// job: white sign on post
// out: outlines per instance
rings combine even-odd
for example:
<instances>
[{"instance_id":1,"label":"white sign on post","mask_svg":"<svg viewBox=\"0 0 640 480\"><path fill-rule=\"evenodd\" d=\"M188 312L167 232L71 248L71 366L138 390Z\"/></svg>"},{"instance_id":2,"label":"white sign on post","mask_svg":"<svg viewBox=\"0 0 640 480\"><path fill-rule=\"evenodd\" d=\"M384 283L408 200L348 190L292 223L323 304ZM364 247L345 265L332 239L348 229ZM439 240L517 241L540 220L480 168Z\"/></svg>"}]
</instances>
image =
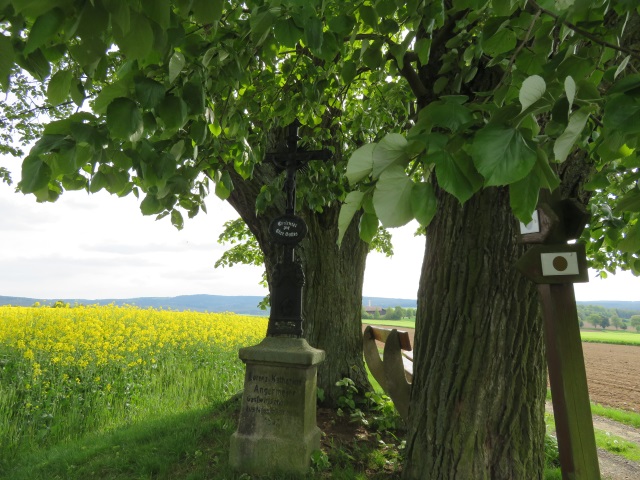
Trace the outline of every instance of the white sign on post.
<instances>
[{"instance_id":1,"label":"white sign on post","mask_svg":"<svg viewBox=\"0 0 640 480\"><path fill-rule=\"evenodd\" d=\"M534 233L540 233L540 228L538 210L535 210L532 215L532 221L525 225L524 223L520 222L520 232L522 235Z\"/></svg>"},{"instance_id":2,"label":"white sign on post","mask_svg":"<svg viewBox=\"0 0 640 480\"><path fill-rule=\"evenodd\" d=\"M576 252L560 252L556 253L541 253L542 273L543 276L565 275L577 275L580 273L578 263L578 258Z\"/></svg>"}]
</instances>

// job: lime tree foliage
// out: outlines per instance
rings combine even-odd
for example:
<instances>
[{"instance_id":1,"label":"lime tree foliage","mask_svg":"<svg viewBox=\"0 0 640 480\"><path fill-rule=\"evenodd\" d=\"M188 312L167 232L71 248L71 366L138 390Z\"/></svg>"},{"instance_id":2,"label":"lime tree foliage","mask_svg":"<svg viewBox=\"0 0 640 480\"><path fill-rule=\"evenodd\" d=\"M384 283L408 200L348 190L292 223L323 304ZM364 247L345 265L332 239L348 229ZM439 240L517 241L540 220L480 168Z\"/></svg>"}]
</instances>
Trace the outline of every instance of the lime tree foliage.
<instances>
[{"instance_id":1,"label":"lime tree foliage","mask_svg":"<svg viewBox=\"0 0 640 480\"><path fill-rule=\"evenodd\" d=\"M594 194L590 203L592 220L582 240L588 245L592 265L601 270L602 277L619 267L640 276L640 158L637 151L640 133L640 40L637 8L632 1L604 1L534 2L463 0L448 3L430 2L432 18L431 32L402 32L412 41L410 50L388 40L389 50L412 87L421 108L408 129L401 134L390 132L377 142L362 145L350 158L346 173L349 184L362 186L348 194L341 216L341 228L348 227L352 214L363 207L368 222L380 221L384 227L399 227L414 218L426 227L438 209L433 182L463 203L481 189L492 186L509 186L511 209L519 220L528 224L542 188L553 191L560 185L559 170L570 155L582 155L593 172L584 188ZM420 69L435 68L430 59L434 51L434 32L446 28L453 29L428 84L419 83ZM477 86L473 81L491 68L498 77L492 83Z\"/></svg>"},{"instance_id":2,"label":"lime tree foliage","mask_svg":"<svg viewBox=\"0 0 640 480\"><path fill-rule=\"evenodd\" d=\"M360 352L360 291L368 246L359 239L357 226L341 250L336 245L339 205L350 188L344 178L346 155L363 143L378 140L386 131L399 130L409 121L411 93L405 82L388 82L389 66L383 54L383 38L372 34L368 24L376 20L373 7L340 2L188 0L0 1L0 87L9 92L8 101L0 107L4 136L0 140L7 152L19 156L23 153L12 142L35 143L23 160L19 190L41 201L54 201L66 190L106 191L116 196L136 195L142 213L168 219L179 229L187 218L206 210L205 199L210 192L232 203L255 238L264 258L268 281L278 255L268 236L268 221L283 210L283 176L263 161L265 152L281 150L285 144L284 128L295 119L301 120L302 148L329 148L334 154L330 162L311 162L297 180L298 209L309 225L309 235L299 252L308 279L304 302L309 342L328 351L328 360L320 367L319 382L330 400L337 380L351 375L363 390L369 387ZM389 234L364 221L363 237L378 243L385 253L390 254ZM387 17L396 15L395 3L387 5ZM249 263L258 258L245 248ZM407 16L411 6L401 8L400 15Z\"/></svg>"},{"instance_id":3,"label":"lime tree foliage","mask_svg":"<svg viewBox=\"0 0 640 480\"><path fill-rule=\"evenodd\" d=\"M535 289L515 273L512 266L524 249L516 244L518 219L528 222L542 189L589 203L593 217L583 239L588 244L592 265L608 272L619 266L639 273L640 238L637 139L640 132L639 15L633 0L450 0L364 0L359 2L290 0L255 1L199 0L0 0L0 86L19 100L19 76L40 87L33 94L37 105L4 115L6 128L38 140L23 161L20 191L51 202L68 189L139 195L142 213L169 218L176 227L205 208L204 199L211 190L234 206L260 245L268 276L278 256L268 241L266 221L282 207L282 176L263 162L264 152L282 149L282 128L298 117L304 147L328 147L335 153L330 163L312 162L298 181L298 202L311 233L298 250L308 279L304 303L309 320L309 338L330 354L319 372L319 382L330 396L331 380L355 375L358 384L366 384L359 348L362 274L366 252L359 239L370 242L381 227L399 227L414 218L427 227L428 245L418 293L414 384L404 474L406 478L541 478L544 453L544 359ZM353 296L348 312L333 312L333 306L346 303Z\"/></svg>"}]
</instances>

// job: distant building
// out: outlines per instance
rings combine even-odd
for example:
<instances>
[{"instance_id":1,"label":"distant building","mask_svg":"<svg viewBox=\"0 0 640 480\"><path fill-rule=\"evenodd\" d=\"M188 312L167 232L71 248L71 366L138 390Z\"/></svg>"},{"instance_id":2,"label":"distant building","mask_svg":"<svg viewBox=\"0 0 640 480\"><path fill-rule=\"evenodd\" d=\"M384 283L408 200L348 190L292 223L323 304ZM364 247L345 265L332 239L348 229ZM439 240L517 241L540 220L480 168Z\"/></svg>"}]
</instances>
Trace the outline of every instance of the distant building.
<instances>
[{"instance_id":1,"label":"distant building","mask_svg":"<svg viewBox=\"0 0 640 480\"><path fill-rule=\"evenodd\" d=\"M378 312L380 316L384 316L386 313L386 309L378 306L365 306L364 309L365 313L372 315L374 315L376 311Z\"/></svg>"}]
</instances>

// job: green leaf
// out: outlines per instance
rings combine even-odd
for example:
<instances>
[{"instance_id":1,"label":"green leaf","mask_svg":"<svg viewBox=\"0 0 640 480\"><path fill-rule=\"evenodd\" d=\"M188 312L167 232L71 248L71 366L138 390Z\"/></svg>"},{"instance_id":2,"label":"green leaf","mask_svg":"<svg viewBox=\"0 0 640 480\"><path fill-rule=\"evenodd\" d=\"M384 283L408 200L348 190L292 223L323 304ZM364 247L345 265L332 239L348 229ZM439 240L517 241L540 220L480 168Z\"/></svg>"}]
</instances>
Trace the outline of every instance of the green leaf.
<instances>
[{"instance_id":1,"label":"green leaf","mask_svg":"<svg viewBox=\"0 0 640 480\"><path fill-rule=\"evenodd\" d=\"M425 227L429 225L436 214L437 208L437 201L433 187L430 183L420 182L414 186L411 192L411 204L413 216L421 225Z\"/></svg>"},{"instance_id":2,"label":"green leaf","mask_svg":"<svg viewBox=\"0 0 640 480\"><path fill-rule=\"evenodd\" d=\"M640 212L640 190L636 189L632 189L626 193L620 198L618 200L615 207L614 212L619 214L623 212Z\"/></svg>"},{"instance_id":3,"label":"green leaf","mask_svg":"<svg viewBox=\"0 0 640 480\"><path fill-rule=\"evenodd\" d=\"M372 43L366 50L362 55L362 60L366 66L372 70L376 70L383 64L384 60L382 53L382 45L377 43Z\"/></svg>"},{"instance_id":4,"label":"green leaf","mask_svg":"<svg viewBox=\"0 0 640 480\"><path fill-rule=\"evenodd\" d=\"M60 70L51 77L47 90L47 98L52 105L58 105L66 101L69 95L71 83L74 74L69 70Z\"/></svg>"},{"instance_id":5,"label":"green leaf","mask_svg":"<svg viewBox=\"0 0 640 480\"><path fill-rule=\"evenodd\" d=\"M0 33L0 52L3 52L0 56L0 87L6 91L9 87L9 76L15 61L15 55L12 44L9 38Z\"/></svg>"},{"instance_id":6,"label":"green leaf","mask_svg":"<svg viewBox=\"0 0 640 480\"><path fill-rule=\"evenodd\" d=\"M89 193L95 193L106 187L108 183L106 176L99 170L91 179L89 187Z\"/></svg>"},{"instance_id":7,"label":"green leaf","mask_svg":"<svg viewBox=\"0 0 640 480\"><path fill-rule=\"evenodd\" d=\"M543 78L538 75L532 75L523 81L519 94L519 99L522 106L521 112L540 99L544 94L546 90L546 83Z\"/></svg>"},{"instance_id":8,"label":"green leaf","mask_svg":"<svg viewBox=\"0 0 640 480\"><path fill-rule=\"evenodd\" d=\"M405 166L409 159L407 151L408 143L405 137L396 133L388 134L379 142L375 146L372 153L373 167L372 174L374 179L380 177L381 173L390 166L397 164Z\"/></svg>"},{"instance_id":9,"label":"green leaf","mask_svg":"<svg viewBox=\"0 0 640 480\"><path fill-rule=\"evenodd\" d=\"M510 201L511 208L518 220L526 225L532 221L532 214L536 208L538 201L538 197L540 189L540 179L535 175L529 175L520 180L509 185Z\"/></svg>"},{"instance_id":10,"label":"green leaf","mask_svg":"<svg viewBox=\"0 0 640 480\"><path fill-rule=\"evenodd\" d=\"M118 27L122 33L127 33L131 28L131 11L129 8L128 2L123 2L119 0L109 0L105 2L105 7L111 14L111 21L113 25ZM152 7L157 3L153 0ZM154 15L149 14L150 18L154 18Z\"/></svg>"},{"instance_id":11,"label":"green leaf","mask_svg":"<svg viewBox=\"0 0 640 480\"><path fill-rule=\"evenodd\" d=\"M192 81L183 86L182 98L187 105L187 110L189 115L201 115L205 110L205 92L203 83Z\"/></svg>"},{"instance_id":12,"label":"green leaf","mask_svg":"<svg viewBox=\"0 0 640 480\"><path fill-rule=\"evenodd\" d=\"M181 72L185 65L186 61L184 55L179 51L174 52L169 61L169 80L172 84Z\"/></svg>"},{"instance_id":13,"label":"green leaf","mask_svg":"<svg viewBox=\"0 0 640 480\"><path fill-rule=\"evenodd\" d=\"M157 214L163 211L163 207L160 202L156 197L156 196L148 193L142 201L140 205L141 212L145 215L150 215Z\"/></svg>"},{"instance_id":14,"label":"green leaf","mask_svg":"<svg viewBox=\"0 0 640 480\"><path fill-rule=\"evenodd\" d=\"M160 83L147 77L134 79L136 97L143 108L148 109L155 108L165 96L165 87Z\"/></svg>"},{"instance_id":15,"label":"green leaf","mask_svg":"<svg viewBox=\"0 0 640 480\"><path fill-rule=\"evenodd\" d=\"M570 153L573 146L581 134L588 120L590 112L585 109L579 109L571 115L566 130L557 138L553 148L555 160L559 162L564 162Z\"/></svg>"},{"instance_id":16,"label":"green leaf","mask_svg":"<svg viewBox=\"0 0 640 480\"><path fill-rule=\"evenodd\" d=\"M472 113L464 106L455 102L446 102L436 101L431 103L420 111L419 116L419 121L425 121L429 127L434 126L445 128L455 132L462 126L472 121L473 119Z\"/></svg>"},{"instance_id":17,"label":"green leaf","mask_svg":"<svg viewBox=\"0 0 640 480\"><path fill-rule=\"evenodd\" d=\"M171 211L171 221L172 225L176 227L179 230L183 229L184 225L184 220L182 215L179 211L175 209Z\"/></svg>"},{"instance_id":18,"label":"green leaf","mask_svg":"<svg viewBox=\"0 0 640 480\"><path fill-rule=\"evenodd\" d=\"M353 30L356 24L355 20L352 16L344 14L337 15L339 16L329 18L327 22L330 31L334 32L339 35L348 36Z\"/></svg>"},{"instance_id":19,"label":"green leaf","mask_svg":"<svg viewBox=\"0 0 640 480\"><path fill-rule=\"evenodd\" d=\"M371 6L361 5L358 10L360 17L364 24L371 27L376 27L378 23L378 17L374 9Z\"/></svg>"},{"instance_id":20,"label":"green leaf","mask_svg":"<svg viewBox=\"0 0 640 480\"><path fill-rule=\"evenodd\" d=\"M60 8L54 8L39 16L31 27L27 41L23 51L24 55L28 55L49 41L61 28L65 20L65 14Z\"/></svg>"},{"instance_id":21,"label":"green leaf","mask_svg":"<svg viewBox=\"0 0 640 480\"><path fill-rule=\"evenodd\" d=\"M191 123L189 132L191 138L196 145L202 145L205 141L207 137L207 132L208 130L206 122L202 121L195 121Z\"/></svg>"},{"instance_id":22,"label":"green leaf","mask_svg":"<svg viewBox=\"0 0 640 480\"><path fill-rule=\"evenodd\" d=\"M539 178L540 188L544 188L552 191L560 185L560 180L557 174L550 166L546 153L540 148L537 149L537 160L532 171Z\"/></svg>"},{"instance_id":23,"label":"green leaf","mask_svg":"<svg viewBox=\"0 0 640 480\"><path fill-rule=\"evenodd\" d=\"M161 103L160 103L156 109L156 113L163 122L167 130L177 130L183 127L187 120L187 105L181 98L171 95L167 95Z\"/></svg>"},{"instance_id":24,"label":"green leaf","mask_svg":"<svg viewBox=\"0 0 640 480\"><path fill-rule=\"evenodd\" d=\"M532 169L536 161L537 156L535 151L528 144L518 129L501 125L488 125L476 133L471 149L473 161L477 170L485 179L485 186L506 185L517 181L525 177Z\"/></svg>"},{"instance_id":25,"label":"green leaf","mask_svg":"<svg viewBox=\"0 0 640 480\"><path fill-rule=\"evenodd\" d=\"M377 232L379 224L379 220L375 214L368 213L364 213L360 218L359 229L359 235L360 239L367 243L370 243Z\"/></svg>"},{"instance_id":26,"label":"green leaf","mask_svg":"<svg viewBox=\"0 0 640 480\"><path fill-rule=\"evenodd\" d=\"M413 216L411 200L411 192L415 184L406 174L403 167L398 165L392 165L383 171L380 176L376 185L373 195L373 202L376 213L382 224L386 228L398 227L404 225L414 218Z\"/></svg>"},{"instance_id":27,"label":"green leaf","mask_svg":"<svg viewBox=\"0 0 640 480\"><path fill-rule=\"evenodd\" d=\"M640 74L631 74L633 75L628 75L621 79L616 82L610 87L608 91L608 95L612 95L618 93L623 93L640 87Z\"/></svg>"},{"instance_id":28,"label":"green leaf","mask_svg":"<svg viewBox=\"0 0 640 480\"><path fill-rule=\"evenodd\" d=\"M571 111L573 103L575 99L576 91L577 87L575 82L571 76L567 76L564 83L566 95L567 99L569 103L569 111Z\"/></svg>"},{"instance_id":29,"label":"green leaf","mask_svg":"<svg viewBox=\"0 0 640 480\"><path fill-rule=\"evenodd\" d=\"M616 79L624 70L627 66L631 58L631 55L627 55L622 61L618 67L617 68L614 74L614 79Z\"/></svg>"},{"instance_id":30,"label":"green leaf","mask_svg":"<svg viewBox=\"0 0 640 480\"><path fill-rule=\"evenodd\" d=\"M370 144L365 144L354 152L351 156L347 164L346 173L346 177L349 183L353 185L370 175L373 169L373 151L376 146L375 142Z\"/></svg>"},{"instance_id":31,"label":"green leaf","mask_svg":"<svg viewBox=\"0 0 640 480\"><path fill-rule=\"evenodd\" d=\"M623 240L618 243L618 248L623 252L635 254L640 252L640 221L634 225L629 227L627 232Z\"/></svg>"},{"instance_id":32,"label":"green leaf","mask_svg":"<svg viewBox=\"0 0 640 480\"><path fill-rule=\"evenodd\" d=\"M320 50L322 46L323 40L323 32L322 21L318 18L314 16L306 19L304 23L304 40L306 45L312 50Z\"/></svg>"},{"instance_id":33,"label":"green leaf","mask_svg":"<svg viewBox=\"0 0 640 480\"><path fill-rule=\"evenodd\" d=\"M346 61L343 66L341 70L341 76L343 80L344 84L348 84L352 82L355 78L357 74L357 66L355 62L351 61Z\"/></svg>"},{"instance_id":34,"label":"green leaf","mask_svg":"<svg viewBox=\"0 0 640 480\"><path fill-rule=\"evenodd\" d=\"M511 30L504 28L499 30L494 34L485 39L483 36L482 46L483 51L489 55L494 57L512 50L515 48L517 40L516 34Z\"/></svg>"},{"instance_id":35,"label":"green leaf","mask_svg":"<svg viewBox=\"0 0 640 480\"><path fill-rule=\"evenodd\" d=\"M132 10L131 15L131 30L124 35L116 37L117 43L124 55L130 60L144 60L151 51L153 46L154 38L153 31L147 19L144 15L136 13Z\"/></svg>"},{"instance_id":36,"label":"green leaf","mask_svg":"<svg viewBox=\"0 0 640 480\"><path fill-rule=\"evenodd\" d=\"M81 81L76 81L71 83L70 90L70 94L73 101L78 107L81 107L86 97L84 87Z\"/></svg>"},{"instance_id":37,"label":"green leaf","mask_svg":"<svg viewBox=\"0 0 640 480\"><path fill-rule=\"evenodd\" d=\"M51 177L51 169L47 164L43 162L39 155L30 155L23 161L22 168L22 178L18 186L23 193L33 193L47 187Z\"/></svg>"},{"instance_id":38,"label":"green leaf","mask_svg":"<svg viewBox=\"0 0 640 480\"><path fill-rule=\"evenodd\" d=\"M233 184L230 175L228 171L223 171L216 183L215 193L220 199L225 200L229 197L233 190Z\"/></svg>"},{"instance_id":39,"label":"green leaf","mask_svg":"<svg viewBox=\"0 0 640 480\"><path fill-rule=\"evenodd\" d=\"M298 28L293 19L289 18L287 19L281 19L276 22L274 26L274 34L277 41L282 45L289 48L294 48L303 35L303 31Z\"/></svg>"},{"instance_id":40,"label":"green leaf","mask_svg":"<svg viewBox=\"0 0 640 480\"><path fill-rule=\"evenodd\" d=\"M437 151L430 155L431 160L436 164L436 176L439 186L449 193L453 195L462 203L466 202L469 198L483 186L483 178L477 171L474 166L472 159L462 151L454 155L444 150Z\"/></svg>"},{"instance_id":41,"label":"green leaf","mask_svg":"<svg viewBox=\"0 0 640 480\"><path fill-rule=\"evenodd\" d=\"M640 121L637 120L640 118L640 96L623 94L615 96L608 101L605 106L603 120L602 120L606 130L618 132L622 134L640 134Z\"/></svg>"},{"instance_id":42,"label":"green leaf","mask_svg":"<svg viewBox=\"0 0 640 480\"><path fill-rule=\"evenodd\" d=\"M171 7L170 0L143 0L142 9L150 19L154 21L163 29L167 29L170 25ZM126 3L124 2L117 2L120 3Z\"/></svg>"},{"instance_id":43,"label":"green leaf","mask_svg":"<svg viewBox=\"0 0 640 480\"><path fill-rule=\"evenodd\" d=\"M107 126L109 130L114 137L127 140L136 141L142 135L143 129L143 124L142 115L135 102L129 98L121 97L112 101L107 108Z\"/></svg>"},{"instance_id":44,"label":"green leaf","mask_svg":"<svg viewBox=\"0 0 640 480\"><path fill-rule=\"evenodd\" d=\"M125 171L113 171L106 174L107 185L105 187L109 193L119 195L126 191L129 185L129 174Z\"/></svg>"},{"instance_id":45,"label":"green leaf","mask_svg":"<svg viewBox=\"0 0 640 480\"><path fill-rule=\"evenodd\" d=\"M261 45L266 39L272 28L275 18L275 17L269 8L259 13L252 13L250 20L251 38L253 43L257 46Z\"/></svg>"},{"instance_id":46,"label":"green leaf","mask_svg":"<svg viewBox=\"0 0 640 480\"><path fill-rule=\"evenodd\" d=\"M340 209L338 220L338 236L337 243L340 247L344 236L356 212L361 208L365 194L359 191L352 191L346 196L345 200Z\"/></svg>"},{"instance_id":47,"label":"green leaf","mask_svg":"<svg viewBox=\"0 0 640 480\"><path fill-rule=\"evenodd\" d=\"M421 38L416 42L415 49L418 55L419 62L423 65L428 65L430 56L432 41L432 39L428 38Z\"/></svg>"},{"instance_id":48,"label":"green leaf","mask_svg":"<svg viewBox=\"0 0 640 480\"><path fill-rule=\"evenodd\" d=\"M41 50L37 49L26 57L19 58L20 65L38 80L42 82L51 73L51 64L46 58Z\"/></svg>"},{"instance_id":49,"label":"green leaf","mask_svg":"<svg viewBox=\"0 0 640 480\"><path fill-rule=\"evenodd\" d=\"M221 19L223 10L223 0L193 0L192 9L196 21L200 24L211 24L216 23Z\"/></svg>"},{"instance_id":50,"label":"green leaf","mask_svg":"<svg viewBox=\"0 0 640 480\"><path fill-rule=\"evenodd\" d=\"M101 114L105 112L107 108L113 100L119 97L127 97L129 94L129 85L124 81L118 81L110 85L105 86L97 97L93 105L93 111L96 113Z\"/></svg>"}]
</instances>

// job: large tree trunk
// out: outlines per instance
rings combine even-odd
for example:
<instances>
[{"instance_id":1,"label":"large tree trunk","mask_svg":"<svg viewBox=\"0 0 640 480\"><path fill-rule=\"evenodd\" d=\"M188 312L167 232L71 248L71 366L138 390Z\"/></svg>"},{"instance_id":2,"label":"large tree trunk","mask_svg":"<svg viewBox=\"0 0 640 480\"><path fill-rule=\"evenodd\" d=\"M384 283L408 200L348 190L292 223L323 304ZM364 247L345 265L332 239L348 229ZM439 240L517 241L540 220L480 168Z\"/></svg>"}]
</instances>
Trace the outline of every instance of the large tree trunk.
<instances>
[{"instance_id":1,"label":"large tree trunk","mask_svg":"<svg viewBox=\"0 0 640 480\"><path fill-rule=\"evenodd\" d=\"M335 204L324 208L322 215L303 208L297 213L304 218L308 228L308 234L295 250L302 265L306 281L303 293L304 338L314 347L326 351L326 359L318 367L318 387L324 390L326 405L335 405L342 391L334 383L346 376L352 378L361 392L371 389L367 377L362 354L361 312L362 304L362 287L368 245L359 239L357 222L353 221L344 237L341 248L336 245L339 205ZM230 203L243 219L257 239L264 256L268 282L271 286L271 274L281 254L281 249L271 241L268 228L272 219L283 213L283 209L275 205L262 215L256 215L255 202L261 186L272 181L274 173L269 165L256 166L252 180L244 181L231 171L235 187L229 199Z\"/></svg>"},{"instance_id":2,"label":"large tree trunk","mask_svg":"<svg viewBox=\"0 0 640 480\"><path fill-rule=\"evenodd\" d=\"M303 309L305 317L305 337L311 345L327 352L327 359L318 367L318 385L324 390L326 401L334 406L342 391L334 383L345 377L352 378L360 392L371 389L363 362L361 317L363 280L368 246L360 240L356 221L352 222L343 239L341 247L337 245L339 205L324 208L324 213L304 216L310 231L307 237L300 245L299 254L306 277L306 283L303 294Z\"/></svg>"},{"instance_id":3,"label":"large tree trunk","mask_svg":"<svg viewBox=\"0 0 640 480\"><path fill-rule=\"evenodd\" d=\"M517 242L517 225L510 208L506 189L491 188L478 193L462 207L453 196L439 191L439 212L428 229L428 241L419 288L414 363L414 380L410 405L406 463L403 477L413 479L518 479L541 478L543 470L544 405L546 372L541 318L535 286L515 270L514 264L524 250Z\"/></svg>"}]
</instances>

